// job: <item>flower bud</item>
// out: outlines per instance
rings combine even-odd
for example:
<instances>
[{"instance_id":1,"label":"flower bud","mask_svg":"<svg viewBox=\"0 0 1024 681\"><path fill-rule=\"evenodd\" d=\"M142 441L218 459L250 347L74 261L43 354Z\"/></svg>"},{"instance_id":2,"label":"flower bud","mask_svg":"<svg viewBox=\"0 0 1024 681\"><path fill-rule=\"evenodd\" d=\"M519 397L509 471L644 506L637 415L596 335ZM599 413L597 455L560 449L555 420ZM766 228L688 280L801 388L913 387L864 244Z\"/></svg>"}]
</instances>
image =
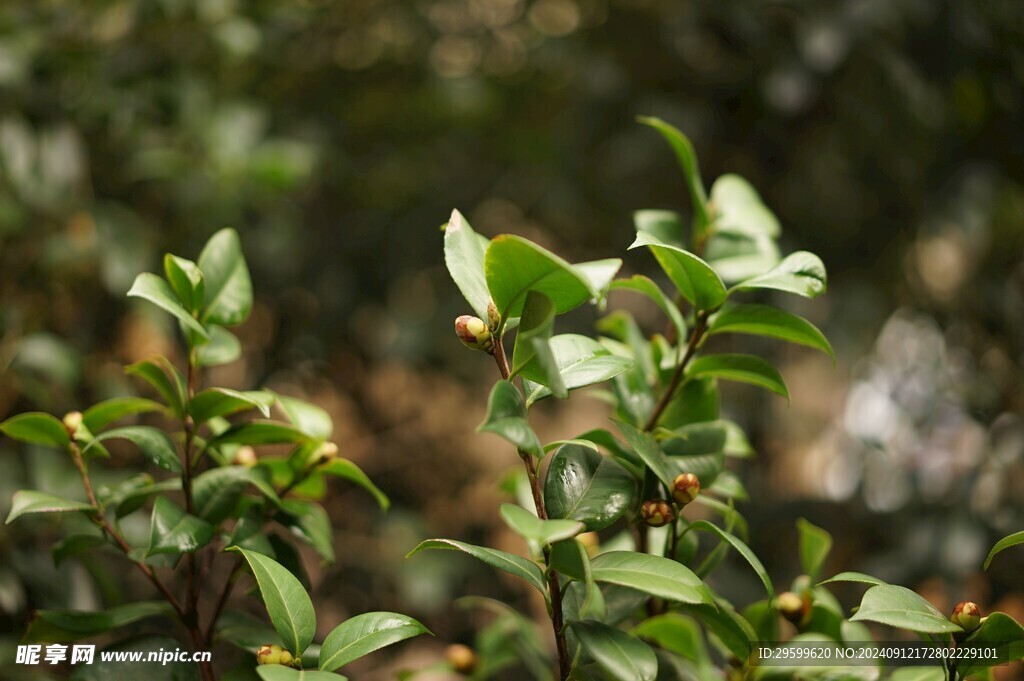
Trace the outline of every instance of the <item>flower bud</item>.
<instances>
[{"instance_id":1,"label":"flower bud","mask_svg":"<svg viewBox=\"0 0 1024 681\"><path fill-rule=\"evenodd\" d=\"M953 610L950 619L953 623L958 625L966 631L972 631L978 627L981 623L981 611L979 607L975 602L965 601L957 604Z\"/></svg>"},{"instance_id":2,"label":"flower bud","mask_svg":"<svg viewBox=\"0 0 1024 681\"><path fill-rule=\"evenodd\" d=\"M73 437L83 422L83 414L78 411L72 411L63 416L63 423L69 434Z\"/></svg>"},{"instance_id":3,"label":"flower bud","mask_svg":"<svg viewBox=\"0 0 1024 681\"><path fill-rule=\"evenodd\" d=\"M493 346L493 343L490 331L484 321L477 317L469 315L462 315L455 320L455 330L457 335L464 345L473 349L489 352Z\"/></svg>"},{"instance_id":4,"label":"flower bud","mask_svg":"<svg viewBox=\"0 0 1024 681\"><path fill-rule=\"evenodd\" d=\"M487 310L488 318L488 328L493 332L497 331L500 325L501 318L498 310L493 301L489 301Z\"/></svg>"},{"instance_id":5,"label":"flower bud","mask_svg":"<svg viewBox=\"0 0 1024 681\"><path fill-rule=\"evenodd\" d=\"M700 491L700 482L698 477L692 473L682 473L675 478L673 482L672 497L679 506L684 506L696 499Z\"/></svg>"},{"instance_id":6,"label":"flower bud","mask_svg":"<svg viewBox=\"0 0 1024 681\"><path fill-rule=\"evenodd\" d=\"M671 522L674 518L674 514L671 506L668 501L661 499L651 499L644 502L641 507L641 513L646 524L653 527L661 527Z\"/></svg>"},{"instance_id":7,"label":"flower bud","mask_svg":"<svg viewBox=\"0 0 1024 681\"><path fill-rule=\"evenodd\" d=\"M467 646L462 644L452 644L447 647L445 651L445 658L452 666L455 671L460 674L467 675L471 674L476 668L477 660L475 652Z\"/></svg>"},{"instance_id":8,"label":"flower bud","mask_svg":"<svg viewBox=\"0 0 1024 681\"><path fill-rule=\"evenodd\" d=\"M257 656L257 661L259 665L280 665L291 666L294 661L294 657L290 652L275 644L265 644L258 649Z\"/></svg>"},{"instance_id":9,"label":"flower bud","mask_svg":"<svg viewBox=\"0 0 1024 681\"><path fill-rule=\"evenodd\" d=\"M799 623L802 619L804 615L804 599L797 594L791 591L787 591L780 594L776 597L775 606L779 613L783 615L786 619L795 624Z\"/></svg>"},{"instance_id":10,"label":"flower bud","mask_svg":"<svg viewBox=\"0 0 1024 681\"><path fill-rule=\"evenodd\" d=\"M600 544L598 534L595 532L585 532L578 535L577 539L583 546L590 557L594 557L599 549Z\"/></svg>"},{"instance_id":11,"label":"flower bud","mask_svg":"<svg viewBox=\"0 0 1024 681\"><path fill-rule=\"evenodd\" d=\"M339 450L337 445L332 442L325 442L315 450L310 456L307 462L309 466L316 466L328 462L337 456Z\"/></svg>"},{"instance_id":12,"label":"flower bud","mask_svg":"<svg viewBox=\"0 0 1024 681\"><path fill-rule=\"evenodd\" d=\"M243 466L249 468L256 466L258 462L258 458L255 449L251 446L247 445L243 445L236 450L232 457L232 464Z\"/></svg>"}]
</instances>

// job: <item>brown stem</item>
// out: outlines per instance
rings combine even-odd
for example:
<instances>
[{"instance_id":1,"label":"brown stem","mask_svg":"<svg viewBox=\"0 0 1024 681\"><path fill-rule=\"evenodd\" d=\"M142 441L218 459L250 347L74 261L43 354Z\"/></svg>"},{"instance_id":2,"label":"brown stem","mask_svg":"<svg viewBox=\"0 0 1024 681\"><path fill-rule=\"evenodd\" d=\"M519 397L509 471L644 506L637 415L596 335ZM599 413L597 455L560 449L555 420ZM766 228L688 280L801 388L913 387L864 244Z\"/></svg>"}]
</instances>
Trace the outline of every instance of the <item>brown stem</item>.
<instances>
[{"instance_id":1,"label":"brown stem","mask_svg":"<svg viewBox=\"0 0 1024 681\"><path fill-rule=\"evenodd\" d=\"M550 550L545 547L544 556L548 583L547 587L550 604L550 616L554 635L559 666L559 678L564 681L570 676L572 664L564 632L564 619L562 601L562 593L557 571L550 568ZM522 450L517 450L526 470L537 515L543 521L548 518L535 462L532 455ZM502 378L508 380L511 374L502 339L495 336L492 352Z\"/></svg>"},{"instance_id":2,"label":"brown stem","mask_svg":"<svg viewBox=\"0 0 1024 681\"><path fill-rule=\"evenodd\" d=\"M671 401L682 380L686 368L693 357L706 331L708 313L703 311L697 313L695 326L692 331L683 356L676 368L667 387L645 425L643 431L648 432L653 430Z\"/></svg>"}]
</instances>

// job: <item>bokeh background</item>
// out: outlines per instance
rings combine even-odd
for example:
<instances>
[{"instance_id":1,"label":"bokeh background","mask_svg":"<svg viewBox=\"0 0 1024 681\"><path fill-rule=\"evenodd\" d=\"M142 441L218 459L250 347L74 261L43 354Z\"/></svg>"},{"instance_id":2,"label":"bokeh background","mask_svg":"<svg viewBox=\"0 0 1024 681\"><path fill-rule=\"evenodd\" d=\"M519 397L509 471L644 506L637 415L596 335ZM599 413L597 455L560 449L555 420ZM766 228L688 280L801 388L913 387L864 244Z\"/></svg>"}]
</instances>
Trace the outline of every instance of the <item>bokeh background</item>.
<instances>
[{"instance_id":1,"label":"bokeh background","mask_svg":"<svg viewBox=\"0 0 1024 681\"><path fill-rule=\"evenodd\" d=\"M240 231L256 286L257 308L240 332L246 357L210 377L231 386L267 385L304 394L333 413L342 453L359 462L395 502L386 516L361 491L335 486L326 503L337 528L338 564L325 567L306 555L324 634L333 622L369 609L393 609L419 616L437 635L373 657L356 678L390 678L395 670L431 664L448 641L470 641L481 616L453 607L452 597L470 594L497 596L534 615L544 613L517 585L454 555L402 556L424 536L449 536L521 550L497 519L501 482L518 461L498 439L473 433L496 372L486 357L465 351L451 333L451 319L467 311L443 266L440 226L457 206L482 234L521 233L574 260L621 255L632 238L631 212L644 208L689 209L681 174L663 141L633 118L656 114L683 129L695 144L707 182L727 171L749 177L783 222L785 248L819 252L829 269L830 293L814 302L784 303L818 323L837 347L838 364L807 350L765 344L790 384L792 405L744 387L726 391L726 411L750 430L760 456L737 469L750 491L751 542L779 585L798 574L794 520L801 515L833 532L837 543L825 572L861 570L919 589L944 610L965 597L1024 617L1024 555L1010 550L982 574L979 566L994 540L1024 526L1024 6L1014 0L293 0L10 0L0 9L0 419L28 408L60 413L133 388L120 367L156 352L176 353L174 330L160 314L124 299L136 272L157 269L164 250L192 257L215 229L232 225ZM60 529L44 522L0 529L0 669L3 676L32 608L101 606L124 573L115 563L53 565L48 552ZM72 469L60 456L0 442L0 514L19 486L72 487ZM603 405L583 397L537 408L537 425L545 439L567 438L605 420ZM756 587L739 564L726 580L737 599L756 598ZM631 251L625 271L655 273L650 257ZM560 330L591 328L593 310L569 316ZM647 308L636 309L651 331L661 326ZM860 595L839 591L848 606Z\"/></svg>"}]
</instances>

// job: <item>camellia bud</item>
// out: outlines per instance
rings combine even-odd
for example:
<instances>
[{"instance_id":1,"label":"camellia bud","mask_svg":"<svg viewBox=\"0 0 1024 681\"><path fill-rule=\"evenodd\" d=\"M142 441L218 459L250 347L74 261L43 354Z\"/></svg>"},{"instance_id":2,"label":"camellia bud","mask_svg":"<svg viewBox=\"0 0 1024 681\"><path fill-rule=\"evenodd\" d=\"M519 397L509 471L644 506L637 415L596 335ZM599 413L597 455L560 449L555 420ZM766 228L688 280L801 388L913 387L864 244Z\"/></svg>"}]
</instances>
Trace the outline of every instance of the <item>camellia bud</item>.
<instances>
[{"instance_id":1,"label":"camellia bud","mask_svg":"<svg viewBox=\"0 0 1024 681\"><path fill-rule=\"evenodd\" d=\"M950 619L953 623L958 625L966 631L972 631L980 625L982 620L980 607L975 602L965 601L957 604L953 610Z\"/></svg>"},{"instance_id":2,"label":"camellia bud","mask_svg":"<svg viewBox=\"0 0 1024 681\"><path fill-rule=\"evenodd\" d=\"M255 449L251 446L247 445L243 445L236 450L232 457L232 464L243 466L250 468L256 466L258 462L258 458Z\"/></svg>"},{"instance_id":3,"label":"camellia bud","mask_svg":"<svg viewBox=\"0 0 1024 681\"><path fill-rule=\"evenodd\" d=\"M696 499L700 491L700 482L698 477L692 473L682 473L675 478L673 482L672 497L680 506L685 506Z\"/></svg>"},{"instance_id":4,"label":"camellia bud","mask_svg":"<svg viewBox=\"0 0 1024 681\"><path fill-rule=\"evenodd\" d=\"M457 673L465 675L470 674L476 669L477 659L475 652L467 646L462 644L452 644L447 647L445 651L445 657Z\"/></svg>"},{"instance_id":5,"label":"camellia bud","mask_svg":"<svg viewBox=\"0 0 1024 681\"><path fill-rule=\"evenodd\" d=\"M500 314L493 301L489 301L487 310L488 316L488 327L493 332L498 330L500 323Z\"/></svg>"},{"instance_id":6,"label":"camellia bud","mask_svg":"<svg viewBox=\"0 0 1024 681\"><path fill-rule=\"evenodd\" d=\"M641 507L641 513L645 521L649 526L656 527L660 527L666 525L674 519L674 513L669 502L663 499L651 499L644 502Z\"/></svg>"},{"instance_id":7,"label":"camellia bud","mask_svg":"<svg viewBox=\"0 0 1024 681\"><path fill-rule=\"evenodd\" d=\"M600 546L598 534L595 532L585 532L580 534L575 538L583 545L589 556L594 557L599 549Z\"/></svg>"},{"instance_id":8,"label":"camellia bud","mask_svg":"<svg viewBox=\"0 0 1024 681\"><path fill-rule=\"evenodd\" d=\"M308 463L311 466L319 465L328 462L337 456L339 450L337 445L332 442L326 442L316 449L310 456Z\"/></svg>"},{"instance_id":9,"label":"camellia bud","mask_svg":"<svg viewBox=\"0 0 1024 681\"><path fill-rule=\"evenodd\" d=\"M455 320L455 329L456 333L464 345L473 349L489 352L493 346L493 342L490 331L484 321L477 317L469 315L462 315Z\"/></svg>"},{"instance_id":10,"label":"camellia bud","mask_svg":"<svg viewBox=\"0 0 1024 681\"><path fill-rule=\"evenodd\" d=\"M795 624L800 622L804 615L804 601L801 596L791 591L787 591L780 594L776 597L775 604L776 609L788 620Z\"/></svg>"},{"instance_id":11,"label":"camellia bud","mask_svg":"<svg viewBox=\"0 0 1024 681\"><path fill-rule=\"evenodd\" d=\"M290 652L275 644L265 644L258 649L257 656L257 661L259 665L279 665L292 666L294 658Z\"/></svg>"},{"instance_id":12,"label":"camellia bud","mask_svg":"<svg viewBox=\"0 0 1024 681\"><path fill-rule=\"evenodd\" d=\"M74 436L83 421L83 414L78 411L73 411L66 414L63 418L63 423L70 435Z\"/></svg>"}]
</instances>

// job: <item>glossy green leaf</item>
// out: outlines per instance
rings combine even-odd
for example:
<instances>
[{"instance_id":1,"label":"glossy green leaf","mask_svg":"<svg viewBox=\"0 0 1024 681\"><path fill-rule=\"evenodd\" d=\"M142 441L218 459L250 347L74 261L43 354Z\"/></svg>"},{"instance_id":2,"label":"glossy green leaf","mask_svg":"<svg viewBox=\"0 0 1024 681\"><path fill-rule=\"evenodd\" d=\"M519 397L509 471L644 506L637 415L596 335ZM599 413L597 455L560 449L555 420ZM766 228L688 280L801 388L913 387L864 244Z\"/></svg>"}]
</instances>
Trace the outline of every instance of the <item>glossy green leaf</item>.
<instances>
[{"instance_id":1,"label":"glossy green leaf","mask_svg":"<svg viewBox=\"0 0 1024 681\"><path fill-rule=\"evenodd\" d=\"M93 507L87 503L69 500L50 494L33 490L21 490L14 493L10 512L6 520L7 525L22 515L38 513L57 513L81 511L86 512L94 512Z\"/></svg>"},{"instance_id":2,"label":"glossy green leaf","mask_svg":"<svg viewBox=\"0 0 1024 681\"><path fill-rule=\"evenodd\" d=\"M59 566L68 559L105 545L108 543L104 536L99 534L72 534L62 539L52 547L51 552L55 568Z\"/></svg>"},{"instance_id":3,"label":"glossy green leaf","mask_svg":"<svg viewBox=\"0 0 1024 681\"><path fill-rule=\"evenodd\" d=\"M147 413L164 410L164 406L152 400L136 397L120 397L106 400L96 404L85 411L83 415L83 423L89 431L95 434L100 432L106 426L125 417L142 413Z\"/></svg>"},{"instance_id":4,"label":"glossy green leaf","mask_svg":"<svg viewBox=\"0 0 1024 681\"><path fill-rule=\"evenodd\" d=\"M633 636L655 643L658 647L668 650L694 662L698 662L707 659L707 653L700 628L692 618L675 612L670 612L664 614L651 617L637 624L630 632Z\"/></svg>"},{"instance_id":5,"label":"glossy green leaf","mask_svg":"<svg viewBox=\"0 0 1024 681\"><path fill-rule=\"evenodd\" d=\"M272 623L288 650L299 657L312 641L316 627L316 618L312 603L305 589L296 577L283 566L267 556L244 549L236 547L228 550L240 552L248 563L255 577Z\"/></svg>"},{"instance_id":6,"label":"glossy green leaf","mask_svg":"<svg viewBox=\"0 0 1024 681\"><path fill-rule=\"evenodd\" d=\"M620 630L596 621L589 620L569 622L569 626L578 639L585 652L615 681L653 681L657 674L658 666L657 659L650 647L638 639Z\"/></svg>"},{"instance_id":7,"label":"glossy green leaf","mask_svg":"<svg viewBox=\"0 0 1024 681\"><path fill-rule=\"evenodd\" d=\"M217 366L232 362L240 358L242 354L242 347L237 337L231 332L220 326L213 326L210 330L210 342L196 347L196 366L201 367Z\"/></svg>"},{"instance_id":8,"label":"glossy green leaf","mask_svg":"<svg viewBox=\"0 0 1024 681\"><path fill-rule=\"evenodd\" d=\"M28 412L11 417L0 424L0 431L11 438L26 443L64 448L70 444L70 437L62 422L52 415L40 412Z\"/></svg>"},{"instance_id":9,"label":"glossy green leaf","mask_svg":"<svg viewBox=\"0 0 1024 681\"><path fill-rule=\"evenodd\" d=\"M697 603L712 604L713 600L706 586L690 569L672 560L658 556L638 553L630 551L612 551L596 556L591 562L593 577L596 581L610 583L631 588L668 600L693 604Z\"/></svg>"},{"instance_id":10,"label":"glossy green leaf","mask_svg":"<svg viewBox=\"0 0 1024 681\"><path fill-rule=\"evenodd\" d=\"M827 277L825 268L819 257L810 252L800 251L790 254L771 270L763 274L741 282L732 288L739 290L770 289L791 293L809 298L813 298L825 292L827 285Z\"/></svg>"},{"instance_id":11,"label":"glossy green leaf","mask_svg":"<svg viewBox=\"0 0 1024 681\"><path fill-rule=\"evenodd\" d=\"M677 337L681 339L686 337L686 325L679 308L665 294L658 285L649 278L642 275L635 275L630 278L616 280L610 285L610 290L630 291L641 294L655 303L671 322L676 331Z\"/></svg>"},{"instance_id":12,"label":"glossy green leaf","mask_svg":"<svg viewBox=\"0 0 1024 681\"><path fill-rule=\"evenodd\" d=\"M510 378L519 375L532 382L548 388L557 397L564 398L568 397L568 391L564 383L549 342L552 334L555 309L553 302L548 296L537 291L529 291L526 296L519 328L516 336L511 374Z\"/></svg>"},{"instance_id":13,"label":"glossy green leaf","mask_svg":"<svg viewBox=\"0 0 1024 681\"><path fill-rule=\"evenodd\" d=\"M477 317L486 321L488 317L488 305L491 299L485 275L485 254L490 241L474 231L461 213L454 209L444 231L444 246L445 262L450 275Z\"/></svg>"},{"instance_id":14,"label":"glossy green leaf","mask_svg":"<svg viewBox=\"0 0 1024 681\"><path fill-rule=\"evenodd\" d=\"M195 514L200 518L214 525L218 524L229 516L235 508L242 494L249 482L250 470L243 466L226 466L208 470L193 478L193 495Z\"/></svg>"},{"instance_id":15,"label":"glossy green leaf","mask_svg":"<svg viewBox=\"0 0 1024 681\"><path fill-rule=\"evenodd\" d=\"M630 447L663 484L671 488L677 475L681 472L677 465L668 458L651 435L629 424L620 422L616 424L625 437L627 443Z\"/></svg>"},{"instance_id":16,"label":"glossy green leaf","mask_svg":"<svg viewBox=\"0 0 1024 681\"><path fill-rule=\"evenodd\" d=\"M753 355L737 354L718 354L697 357L687 369L687 375L693 377L712 377L746 383L761 387L789 399L788 390L782 377L778 370L766 361Z\"/></svg>"},{"instance_id":17,"label":"glossy green leaf","mask_svg":"<svg viewBox=\"0 0 1024 681\"><path fill-rule=\"evenodd\" d=\"M208 442L206 447L214 447L226 444L254 445L271 444L297 444L309 441L310 437L290 424L272 421L255 421L231 427Z\"/></svg>"},{"instance_id":18,"label":"glossy green leaf","mask_svg":"<svg viewBox=\"0 0 1024 681\"><path fill-rule=\"evenodd\" d=\"M730 652L740 660L747 659L753 646L758 640L757 635L750 623L739 614L726 602L718 599L713 605L680 605L681 611L697 619L706 629L715 635Z\"/></svg>"},{"instance_id":19,"label":"glossy green leaf","mask_svg":"<svg viewBox=\"0 0 1024 681\"><path fill-rule=\"evenodd\" d=\"M549 518L580 521L584 523L587 530L595 531L611 525L627 510L636 492L636 483L631 475L613 459L603 455L584 445L568 444L557 449L549 465L544 484L544 498Z\"/></svg>"},{"instance_id":20,"label":"glossy green leaf","mask_svg":"<svg viewBox=\"0 0 1024 681\"><path fill-rule=\"evenodd\" d=\"M782 232L777 218L764 204L759 194L747 180L736 174L727 174L719 177L712 186L710 196L710 205L713 229L717 232L737 233L752 236L762 235L776 239Z\"/></svg>"},{"instance_id":21,"label":"glossy green leaf","mask_svg":"<svg viewBox=\"0 0 1024 681\"><path fill-rule=\"evenodd\" d=\"M492 239L485 255L485 276L489 291L503 321L521 315L528 291L537 291L548 296L554 304L557 315L566 312L582 304L596 295L587 278L573 268L568 262L525 239L512 235L502 235Z\"/></svg>"},{"instance_id":22,"label":"glossy green leaf","mask_svg":"<svg viewBox=\"0 0 1024 681\"><path fill-rule=\"evenodd\" d=\"M701 234L708 224L707 194L702 180L696 155L691 142L679 129L656 117L639 117L638 121L655 129L662 135L672 148L683 171L693 206L695 218L694 230L697 234Z\"/></svg>"},{"instance_id":23,"label":"glossy green leaf","mask_svg":"<svg viewBox=\"0 0 1024 681\"><path fill-rule=\"evenodd\" d=\"M823 581L819 583L820 585L837 582L850 582L868 584L873 586L886 584L887 583L873 576L858 572L847 571L837 574L829 579Z\"/></svg>"},{"instance_id":24,"label":"glossy green leaf","mask_svg":"<svg viewBox=\"0 0 1024 681\"><path fill-rule=\"evenodd\" d=\"M769 575L761 562L750 548L736 536L709 522L699 519L688 526L689 530L708 532L716 535L733 547L748 563L753 569L764 586L769 597L774 597L774 590Z\"/></svg>"},{"instance_id":25,"label":"glossy green leaf","mask_svg":"<svg viewBox=\"0 0 1024 681\"><path fill-rule=\"evenodd\" d=\"M921 596L907 588L893 585L877 585L869 589L865 594L858 610L849 620L854 621L870 621L921 633L954 633L963 632L962 628L952 622Z\"/></svg>"},{"instance_id":26,"label":"glossy green leaf","mask_svg":"<svg viewBox=\"0 0 1024 681\"><path fill-rule=\"evenodd\" d=\"M199 312L204 300L204 283L202 273L194 262L168 253L164 258L164 269L167 280L172 290L181 304L189 313L194 314Z\"/></svg>"},{"instance_id":27,"label":"glossy green leaf","mask_svg":"<svg viewBox=\"0 0 1024 681\"><path fill-rule=\"evenodd\" d=\"M204 303L202 321L229 326L240 324L247 318L251 309L253 296L251 281L237 232L232 229L221 229L210 239L199 256L198 267L202 272L205 282Z\"/></svg>"},{"instance_id":28,"label":"glossy green leaf","mask_svg":"<svg viewBox=\"0 0 1024 681\"><path fill-rule=\"evenodd\" d=\"M310 437L316 439L325 440L330 438L333 432L333 422L327 411L315 404L293 397L277 395L277 402L289 421L298 429Z\"/></svg>"},{"instance_id":29,"label":"glossy green leaf","mask_svg":"<svg viewBox=\"0 0 1024 681\"><path fill-rule=\"evenodd\" d=\"M993 547L986 558L983 568L987 570L995 556L1004 550L1013 546L1024 544L1024 530L1007 536L998 541Z\"/></svg>"},{"instance_id":30,"label":"glossy green leaf","mask_svg":"<svg viewBox=\"0 0 1024 681\"><path fill-rule=\"evenodd\" d=\"M92 442L83 449L83 453L87 452L97 444L101 442L113 439L125 439L134 443L145 456L153 463L162 468L176 472L181 472L181 465L176 447L167 434L159 429L147 426L127 426L110 430L96 436Z\"/></svg>"},{"instance_id":31,"label":"glossy green leaf","mask_svg":"<svg viewBox=\"0 0 1024 681\"><path fill-rule=\"evenodd\" d=\"M323 671L332 671L379 649L430 631L412 617L390 612L371 612L352 617L331 631L324 640L319 657L319 669Z\"/></svg>"},{"instance_id":32,"label":"glossy green leaf","mask_svg":"<svg viewBox=\"0 0 1024 681\"><path fill-rule=\"evenodd\" d=\"M750 334L780 339L820 350L835 359L834 351L825 336L812 324L803 318L781 309L765 305L753 304L740 304L727 307L711 318L708 334L733 333Z\"/></svg>"},{"instance_id":33,"label":"glossy green leaf","mask_svg":"<svg viewBox=\"0 0 1024 681\"><path fill-rule=\"evenodd\" d=\"M410 557L421 551L430 549L453 550L464 552L493 567L525 580L544 594L546 589L543 572L537 564L519 556L495 549L477 546L449 539L430 539L422 542L406 556Z\"/></svg>"},{"instance_id":34,"label":"glossy green leaf","mask_svg":"<svg viewBox=\"0 0 1024 681\"><path fill-rule=\"evenodd\" d=\"M168 498L160 496L156 499L153 509L150 532L150 543L146 555L173 554L195 551L209 543L215 534L213 526L201 519L187 513Z\"/></svg>"},{"instance_id":35,"label":"glossy green leaf","mask_svg":"<svg viewBox=\"0 0 1024 681\"><path fill-rule=\"evenodd\" d=\"M800 537L799 541L801 562L804 573L809 576L812 582L816 581L832 546L833 541L830 533L820 527L816 526L800 517L796 523Z\"/></svg>"},{"instance_id":36,"label":"glossy green leaf","mask_svg":"<svg viewBox=\"0 0 1024 681\"><path fill-rule=\"evenodd\" d=\"M346 681L346 677L336 673L313 670L302 670L280 665L263 665L256 667L256 671L261 681Z\"/></svg>"},{"instance_id":37,"label":"glossy green leaf","mask_svg":"<svg viewBox=\"0 0 1024 681\"><path fill-rule=\"evenodd\" d=\"M709 264L696 255L682 248L661 242L648 232L639 232L630 249L648 246L661 266L683 297L700 310L714 310L726 300L726 289L720 277Z\"/></svg>"},{"instance_id":38,"label":"glossy green leaf","mask_svg":"<svg viewBox=\"0 0 1024 681\"><path fill-rule=\"evenodd\" d=\"M638 210L633 214L635 231L649 233L660 242L680 247L684 247L686 243L683 221L682 217L675 211L663 210Z\"/></svg>"},{"instance_id":39,"label":"glossy green leaf","mask_svg":"<svg viewBox=\"0 0 1024 681\"><path fill-rule=\"evenodd\" d=\"M323 560L327 563L332 563L336 560L333 545L333 532L330 520L324 508L317 503L297 500L287 500L283 502L284 515L279 514L278 519L291 530L294 535L314 548Z\"/></svg>"},{"instance_id":40,"label":"glossy green leaf","mask_svg":"<svg viewBox=\"0 0 1024 681\"><path fill-rule=\"evenodd\" d=\"M526 406L521 393L512 383L500 379L494 386L489 397L487 415L483 423L477 428L477 432L491 432L510 442L520 450L539 458L543 457L544 453L540 441L528 424Z\"/></svg>"},{"instance_id":41,"label":"glossy green leaf","mask_svg":"<svg viewBox=\"0 0 1024 681\"><path fill-rule=\"evenodd\" d=\"M121 518L141 508L149 498L159 493L181 491L181 479L176 476L156 483L148 473L129 478L111 489L100 488L99 499L106 510L114 509L117 518Z\"/></svg>"},{"instance_id":42,"label":"glossy green leaf","mask_svg":"<svg viewBox=\"0 0 1024 681\"><path fill-rule=\"evenodd\" d=\"M746 458L752 454L752 448L741 428L734 422L722 419L687 424L671 430L659 428L656 434L663 439L663 446L674 456L694 456L721 452L727 456ZM671 443L671 451L668 444Z\"/></svg>"},{"instance_id":43,"label":"glossy green leaf","mask_svg":"<svg viewBox=\"0 0 1024 681\"><path fill-rule=\"evenodd\" d=\"M138 275L133 285L126 295L130 297L137 297L151 302L178 319L188 331L205 340L209 340L209 334L203 326L178 300L174 292L165 280L151 273L143 273Z\"/></svg>"},{"instance_id":44,"label":"glossy green leaf","mask_svg":"<svg viewBox=\"0 0 1024 681\"><path fill-rule=\"evenodd\" d=\"M505 523L520 536L543 545L565 540L576 536L584 530L584 526L582 522L570 520L542 520L533 513L519 506L512 504L503 504L500 508L500 514Z\"/></svg>"},{"instance_id":45,"label":"glossy green leaf","mask_svg":"<svg viewBox=\"0 0 1024 681\"><path fill-rule=\"evenodd\" d=\"M572 390L585 387L608 380L632 368L634 364L632 359L612 354L598 342L586 336L571 334L562 334L550 339L549 344L558 371L567 390ZM544 386L536 383L523 384L527 391L527 406L551 394L550 390Z\"/></svg>"},{"instance_id":46,"label":"glossy green leaf","mask_svg":"<svg viewBox=\"0 0 1024 681\"><path fill-rule=\"evenodd\" d=\"M979 628L966 638L965 644L973 646L997 648L995 659L968 658L957 663L957 670L963 677L982 672L986 668L1024 659L1024 627L1010 616L1001 612L992 612L985 619Z\"/></svg>"},{"instance_id":47,"label":"glossy green leaf","mask_svg":"<svg viewBox=\"0 0 1024 681\"><path fill-rule=\"evenodd\" d=\"M59 610L37 610L25 638L26 642L68 643L107 632L148 618L173 615L173 611L165 601L141 601L117 606L101 611Z\"/></svg>"},{"instance_id":48,"label":"glossy green leaf","mask_svg":"<svg viewBox=\"0 0 1024 681\"><path fill-rule=\"evenodd\" d=\"M158 357L151 360L146 360L138 362L125 368L126 373L140 377L153 387L177 416L183 416L187 392L186 380L176 368L164 357Z\"/></svg>"},{"instance_id":49,"label":"glossy green leaf","mask_svg":"<svg viewBox=\"0 0 1024 681\"><path fill-rule=\"evenodd\" d=\"M318 472L345 479L351 482L371 494L382 510L387 510L390 505L389 499L356 464L346 458L335 458L317 468Z\"/></svg>"},{"instance_id":50,"label":"glossy green leaf","mask_svg":"<svg viewBox=\"0 0 1024 681\"><path fill-rule=\"evenodd\" d=\"M274 395L267 391L248 391L242 392L221 388L210 388L200 392L193 397L189 404L189 410L195 424L202 424L214 417L231 415L245 410L256 409L263 417L270 417L270 407L275 399Z\"/></svg>"}]
</instances>

